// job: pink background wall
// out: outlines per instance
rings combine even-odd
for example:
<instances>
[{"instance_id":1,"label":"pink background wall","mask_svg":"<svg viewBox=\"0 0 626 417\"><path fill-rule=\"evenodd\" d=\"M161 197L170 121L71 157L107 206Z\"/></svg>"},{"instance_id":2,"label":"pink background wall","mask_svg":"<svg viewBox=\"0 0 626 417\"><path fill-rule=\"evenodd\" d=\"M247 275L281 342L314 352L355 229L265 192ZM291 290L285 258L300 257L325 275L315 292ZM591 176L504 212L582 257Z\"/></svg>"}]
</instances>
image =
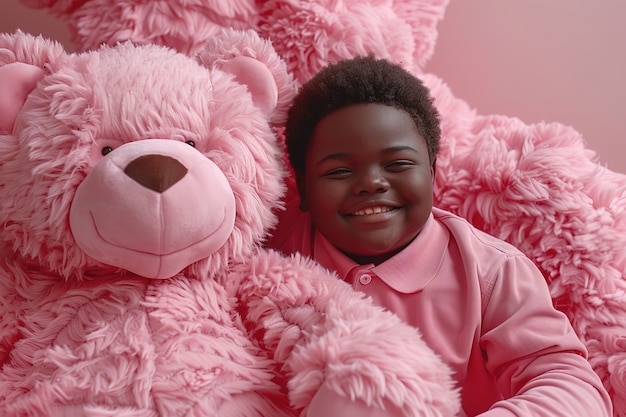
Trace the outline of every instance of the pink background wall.
<instances>
[{"instance_id":1,"label":"pink background wall","mask_svg":"<svg viewBox=\"0 0 626 417\"><path fill-rule=\"evenodd\" d=\"M518 117L526 122L557 121L574 127L583 134L589 147L597 152L601 163L616 171L626 173L626 35L626 1L618 0L470 0L451 0L445 18L439 26L439 38L435 54L427 70L445 79L457 97L465 100L482 114L502 114ZM44 12L27 9L16 0L2 0L0 7L0 32L12 32L16 29L57 39L73 51L65 25Z\"/></svg>"},{"instance_id":2,"label":"pink background wall","mask_svg":"<svg viewBox=\"0 0 626 417\"><path fill-rule=\"evenodd\" d=\"M620 0L451 0L444 19L439 26L439 37L435 54L427 69L447 82L457 97L463 98L482 114L501 114L518 117L526 122L556 121L572 126L582 133L589 147L598 153L600 162L615 171L626 173L626 24L626 1Z\"/></svg>"}]
</instances>

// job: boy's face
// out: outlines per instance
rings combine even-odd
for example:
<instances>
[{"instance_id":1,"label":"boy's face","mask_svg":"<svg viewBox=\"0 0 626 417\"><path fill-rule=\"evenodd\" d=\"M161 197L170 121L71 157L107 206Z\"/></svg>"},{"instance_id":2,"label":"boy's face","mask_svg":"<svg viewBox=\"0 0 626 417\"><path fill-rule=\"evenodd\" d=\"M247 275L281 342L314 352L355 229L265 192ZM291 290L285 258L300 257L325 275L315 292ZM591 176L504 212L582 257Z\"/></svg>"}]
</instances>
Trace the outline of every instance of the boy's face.
<instances>
[{"instance_id":1,"label":"boy's face","mask_svg":"<svg viewBox=\"0 0 626 417\"><path fill-rule=\"evenodd\" d=\"M404 111L393 107L377 104L359 104L346 107L332 113L322 119L315 129L310 148L307 152L304 178L298 178L298 187L303 206L308 209L317 228L333 245L359 263L380 263L397 253L410 243L420 231L430 214L433 202L434 165L430 163L425 139L420 135L410 115Z\"/></svg>"}]
</instances>

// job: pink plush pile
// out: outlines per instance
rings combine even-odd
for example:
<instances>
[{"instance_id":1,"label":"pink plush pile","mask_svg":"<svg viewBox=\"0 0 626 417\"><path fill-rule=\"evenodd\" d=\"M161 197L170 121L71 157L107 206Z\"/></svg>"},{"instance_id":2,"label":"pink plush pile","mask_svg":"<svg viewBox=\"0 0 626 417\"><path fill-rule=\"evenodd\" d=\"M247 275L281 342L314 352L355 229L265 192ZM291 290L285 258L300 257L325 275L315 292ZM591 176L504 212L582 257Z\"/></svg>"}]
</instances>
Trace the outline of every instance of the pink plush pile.
<instances>
[{"instance_id":1,"label":"pink plush pile","mask_svg":"<svg viewBox=\"0 0 626 417\"><path fill-rule=\"evenodd\" d=\"M424 74L424 66L436 46L436 25L444 16L447 0L306 0L231 1L190 0L167 1L125 0L113 2L102 0L49 1L22 0L34 7L47 8L68 22L79 50L90 48L102 43L128 39L166 44L188 54L196 51L222 27L250 28L272 41L274 47L285 61L294 79L303 83L326 63L357 54L371 53L397 61L424 78L432 91L443 118L443 140L437 164L436 204L466 218L478 227L519 247L541 268L551 289L555 305L566 313L589 351L590 360L613 399L616 417L626 417L626 176L612 172L596 162L596 157L578 132L557 122L527 124L514 117L478 114L461 98L457 98L436 74Z\"/></svg>"}]
</instances>

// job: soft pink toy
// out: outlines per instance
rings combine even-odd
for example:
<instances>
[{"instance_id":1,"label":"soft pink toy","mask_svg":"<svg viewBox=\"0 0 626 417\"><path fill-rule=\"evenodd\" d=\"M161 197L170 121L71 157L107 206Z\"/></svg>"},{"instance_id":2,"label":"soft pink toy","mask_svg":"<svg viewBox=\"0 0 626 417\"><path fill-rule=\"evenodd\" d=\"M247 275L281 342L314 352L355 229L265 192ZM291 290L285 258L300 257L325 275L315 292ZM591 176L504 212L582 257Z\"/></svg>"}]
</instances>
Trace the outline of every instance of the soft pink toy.
<instances>
[{"instance_id":1,"label":"soft pink toy","mask_svg":"<svg viewBox=\"0 0 626 417\"><path fill-rule=\"evenodd\" d=\"M350 56L371 53L421 68L426 64L433 52L437 35L436 25L443 15L448 0L218 0L66 0L21 0L26 6L47 10L68 23L77 50L95 49L102 43L112 44L131 39L135 42L165 45L192 56L203 48L204 44L223 28L254 29L264 38L271 39L280 56L286 61L291 72L299 82L307 79L328 62Z\"/></svg>"},{"instance_id":2,"label":"soft pink toy","mask_svg":"<svg viewBox=\"0 0 626 417\"><path fill-rule=\"evenodd\" d=\"M378 416L454 416L458 409L457 394L451 385L450 371L421 340L418 332L368 301L328 272L300 257L287 258L259 247L264 234L273 225L284 187L281 150L270 124L282 121L285 100L293 93L293 83L272 47L252 32L229 31L213 39L196 60L160 46L136 46L126 43L81 54L67 54L59 44L20 33L0 36L0 218L3 253L0 259L0 410L1 416L305 416L352 415L344 407Z\"/></svg>"},{"instance_id":3,"label":"soft pink toy","mask_svg":"<svg viewBox=\"0 0 626 417\"><path fill-rule=\"evenodd\" d=\"M134 42L161 44L193 56L203 48L207 40L219 33L224 28L247 29L258 29L262 0L82 0L20 0L27 6L34 8L44 8L68 22L75 43L79 50L95 49L104 43L113 44L133 38Z\"/></svg>"},{"instance_id":4,"label":"soft pink toy","mask_svg":"<svg viewBox=\"0 0 626 417\"><path fill-rule=\"evenodd\" d=\"M296 80L303 82L327 63L352 56L373 53L400 63L425 79L432 91L443 119L443 135L437 163L436 205L465 217L477 226L519 247L539 266L551 288L555 305L567 314L589 351L589 359L614 400L615 417L626 417L626 176L611 172L597 163L595 153L586 147L580 133L558 123L526 124L513 117L477 114L466 102L456 97L436 75L423 73L425 66L435 47L437 22L443 18L448 0L268 0L253 2L259 15L251 14L235 23L254 29L270 40ZM216 18L204 25L200 23L205 16L216 16L224 11L208 0L187 1L125 0L114 2L99 0L21 0L35 7L48 7L70 24L79 50L101 43L129 39L141 42L154 41L189 52L198 47L212 29L233 24L231 18ZM252 8L238 3L233 4L230 16L243 16ZM182 31L175 31L177 19L185 20ZM176 33L168 38L163 33Z\"/></svg>"}]
</instances>

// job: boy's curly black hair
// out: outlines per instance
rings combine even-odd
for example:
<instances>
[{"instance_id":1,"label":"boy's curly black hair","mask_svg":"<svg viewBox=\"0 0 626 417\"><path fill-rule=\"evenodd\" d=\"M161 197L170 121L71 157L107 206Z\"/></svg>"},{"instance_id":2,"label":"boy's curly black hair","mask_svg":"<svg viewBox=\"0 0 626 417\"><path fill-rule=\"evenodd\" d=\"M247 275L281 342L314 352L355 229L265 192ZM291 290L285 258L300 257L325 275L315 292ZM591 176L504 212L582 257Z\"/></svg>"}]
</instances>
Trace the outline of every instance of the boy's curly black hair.
<instances>
[{"instance_id":1,"label":"boy's curly black hair","mask_svg":"<svg viewBox=\"0 0 626 417\"><path fill-rule=\"evenodd\" d=\"M440 118L429 91L422 81L400 66L385 59L378 59L371 56L343 60L324 68L302 86L289 110L285 130L287 151L290 163L297 174L303 175L305 170L305 158L316 126L328 114L347 106L364 103L375 103L395 107L405 111L412 117L420 134L425 138L431 163L435 160L439 147L441 133Z\"/></svg>"}]
</instances>

